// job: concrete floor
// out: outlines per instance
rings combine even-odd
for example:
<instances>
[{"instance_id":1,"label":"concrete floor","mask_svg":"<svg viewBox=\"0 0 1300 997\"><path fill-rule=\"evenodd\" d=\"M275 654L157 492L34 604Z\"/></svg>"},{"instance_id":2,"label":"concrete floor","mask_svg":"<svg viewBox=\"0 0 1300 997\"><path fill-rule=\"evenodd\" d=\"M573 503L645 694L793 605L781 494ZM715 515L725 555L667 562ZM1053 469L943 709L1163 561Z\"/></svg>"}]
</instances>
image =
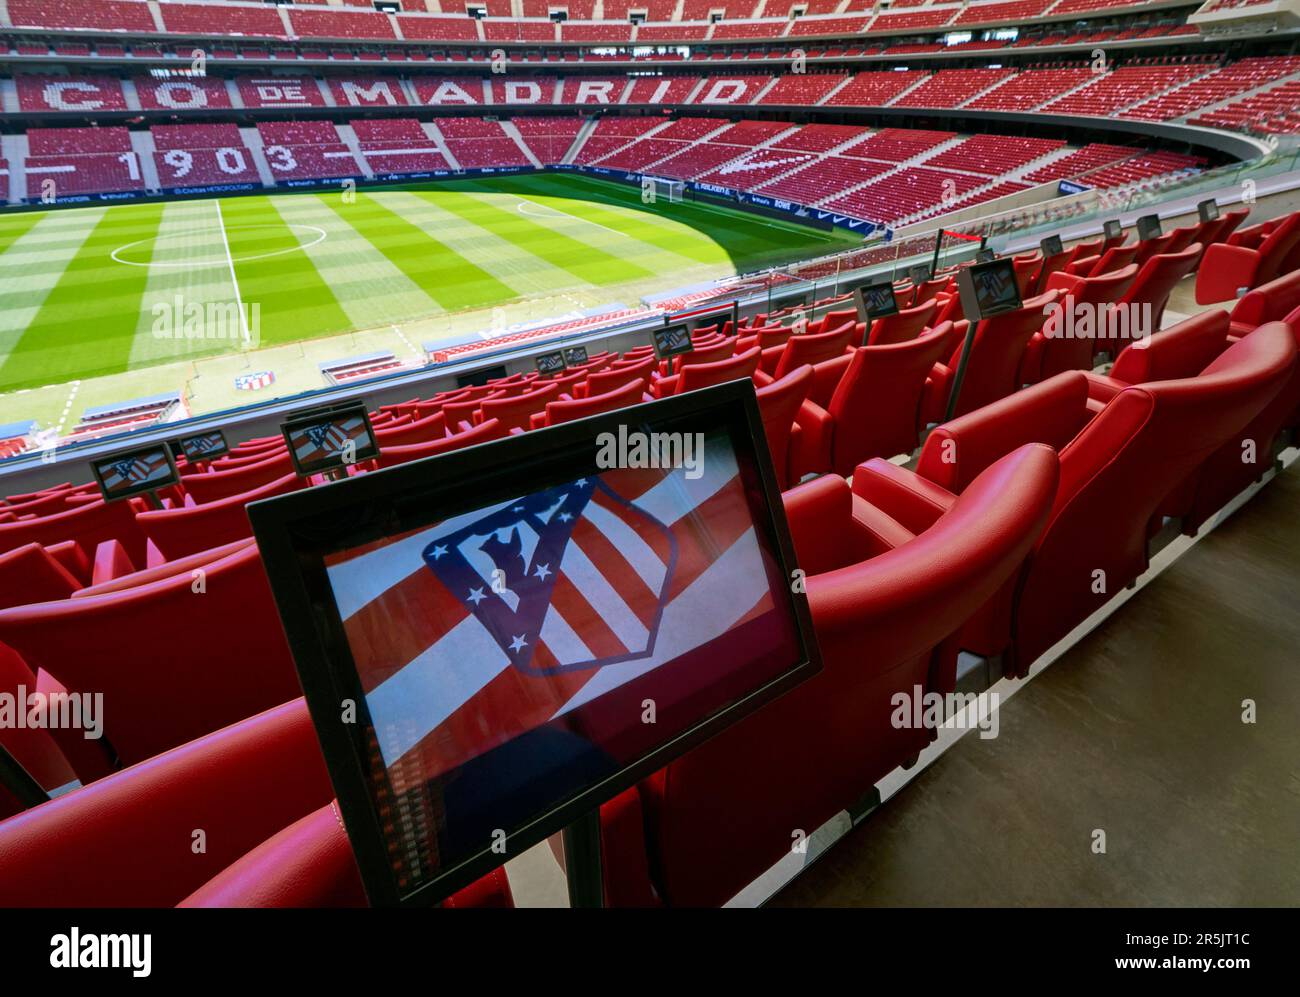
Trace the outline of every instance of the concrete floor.
<instances>
[{"instance_id":1,"label":"concrete floor","mask_svg":"<svg viewBox=\"0 0 1300 997\"><path fill-rule=\"evenodd\" d=\"M1273 481L1230 519L1202 540L1112 616L1002 706L1000 736L989 741L968 734L771 901L780 906L988 905L1300 905L1300 517L1300 464ZM1241 721L1246 698L1256 703L1257 723ZM1105 831L1105 854L1093 852L1097 830Z\"/></svg>"}]
</instances>

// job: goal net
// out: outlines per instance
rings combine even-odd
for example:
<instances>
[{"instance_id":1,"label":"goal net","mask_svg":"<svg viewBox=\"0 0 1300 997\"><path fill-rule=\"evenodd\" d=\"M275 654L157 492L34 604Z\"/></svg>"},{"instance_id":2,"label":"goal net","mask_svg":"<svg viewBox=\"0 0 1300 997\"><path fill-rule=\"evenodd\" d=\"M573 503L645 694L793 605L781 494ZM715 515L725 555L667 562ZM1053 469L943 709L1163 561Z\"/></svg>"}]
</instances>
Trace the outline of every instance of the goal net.
<instances>
[{"instance_id":1,"label":"goal net","mask_svg":"<svg viewBox=\"0 0 1300 997\"><path fill-rule=\"evenodd\" d=\"M671 202L683 202L685 186L683 181L649 176L643 176L643 189L651 189L656 200L663 200Z\"/></svg>"}]
</instances>

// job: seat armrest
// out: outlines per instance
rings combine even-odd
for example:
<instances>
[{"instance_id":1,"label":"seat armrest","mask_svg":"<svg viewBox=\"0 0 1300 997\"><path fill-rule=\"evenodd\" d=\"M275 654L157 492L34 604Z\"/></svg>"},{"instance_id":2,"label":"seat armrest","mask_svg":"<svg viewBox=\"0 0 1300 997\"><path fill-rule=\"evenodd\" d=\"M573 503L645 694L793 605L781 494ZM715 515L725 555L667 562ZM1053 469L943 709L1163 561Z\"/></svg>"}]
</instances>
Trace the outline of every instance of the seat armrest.
<instances>
[{"instance_id":1,"label":"seat armrest","mask_svg":"<svg viewBox=\"0 0 1300 997\"><path fill-rule=\"evenodd\" d=\"M1216 242L1207 248L1198 267L1195 288L1195 299L1198 304L1211 304L1238 299L1252 287L1261 256L1259 250Z\"/></svg>"},{"instance_id":2,"label":"seat armrest","mask_svg":"<svg viewBox=\"0 0 1300 997\"><path fill-rule=\"evenodd\" d=\"M1088 394L1089 400L1098 402L1103 405L1128 386L1127 382L1108 376L1088 371L1083 373L1088 382Z\"/></svg>"},{"instance_id":3,"label":"seat armrest","mask_svg":"<svg viewBox=\"0 0 1300 997\"><path fill-rule=\"evenodd\" d=\"M1087 407L1088 381L1082 371L1067 371L937 427L926 440L917 467L918 475L959 495L971 481L1000 458L1029 443L1044 443L1059 450L1072 439L1092 416Z\"/></svg>"},{"instance_id":4,"label":"seat armrest","mask_svg":"<svg viewBox=\"0 0 1300 997\"><path fill-rule=\"evenodd\" d=\"M82 584L88 584L91 576L91 566L90 561L84 549L76 541L69 540L45 547L46 552L70 574Z\"/></svg>"},{"instance_id":5,"label":"seat armrest","mask_svg":"<svg viewBox=\"0 0 1300 997\"><path fill-rule=\"evenodd\" d=\"M101 542L96 547L91 579L91 586L102 584L135 572L136 568L121 543L115 539Z\"/></svg>"},{"instance_id":6,"label":"seat armrest","mask_svg":"<svg viewBox=\"0 0 1300 997\"><path fill-rule=\"evenodd\" d=\"M796 413L795 422L801 431L797 439L792 435L789 446L788 465L791 484L797 483L805 474L827 472L831 467L831 452L834 424L832 417L822 408L806 398Z\"/></svg>"},{"instance_id":7,"label":"seat armrest","mask_svg":"<svg viewBox=\"0 0 1300 997\"><path fill-rule=\"evenodd\" d=\"M844 534L855 529L852 523L853 497L846 480L836 475L824 475L784 491L782 498L795 549L798 567L810 576L852 563L854 559L843 541Z\"/></svg>"},{"instance_id":8,"label":"seat armrest","mask_svg":"<svg viewBox=\"0 0 1300 997\"><path fill-rule=\"evenodd\" d=\"M853 476L852 493L871 506L880 510L914 534L920 534L930 527L956 501L956 496L946 489L927 480L916 473L882 458L874 458L856 467Z\"/></svg>"}]
</instances>

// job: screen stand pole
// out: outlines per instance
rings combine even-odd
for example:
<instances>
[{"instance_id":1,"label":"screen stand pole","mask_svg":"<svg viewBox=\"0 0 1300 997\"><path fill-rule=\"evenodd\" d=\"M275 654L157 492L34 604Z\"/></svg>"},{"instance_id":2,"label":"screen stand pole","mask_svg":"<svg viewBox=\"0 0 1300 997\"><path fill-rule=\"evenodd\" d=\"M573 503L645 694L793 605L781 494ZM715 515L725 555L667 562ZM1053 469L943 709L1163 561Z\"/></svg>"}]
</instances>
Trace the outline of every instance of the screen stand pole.
<instances>
[{"instance_id":1,"label":"screen stand pole","mask_svg":"<svg viewBox=\"0 0 1300 997\"><path fill-rule=\"evenodd\" d=\"M969 322L968 330L965 338L959 363L954 378L950 397L944 419L945 423L953 419L954 414L962 387L979 321L978 319Z\"/></svg>"},{"instance_id":2,"label":"screen stand pole","mask_svg":"<svg viewBox=\"0 0 1300 997\"><path fill-rule=\"evenodd\" d=\"M600 818L598 809L583 816L563 830L562 835L570 908L603 908L603 876L600 835Z\"/></svg>"},{"instance_id":3,"label":"screen stand pole","mask_svg":"<svg viewBox=\"0 0 1300 997\"><path fill-rule=\"evenodd\" d=\"M162 510L164 506L156 490L150 490L144 493L152 509L157 510Z\"/></svg>"}]
</instances>

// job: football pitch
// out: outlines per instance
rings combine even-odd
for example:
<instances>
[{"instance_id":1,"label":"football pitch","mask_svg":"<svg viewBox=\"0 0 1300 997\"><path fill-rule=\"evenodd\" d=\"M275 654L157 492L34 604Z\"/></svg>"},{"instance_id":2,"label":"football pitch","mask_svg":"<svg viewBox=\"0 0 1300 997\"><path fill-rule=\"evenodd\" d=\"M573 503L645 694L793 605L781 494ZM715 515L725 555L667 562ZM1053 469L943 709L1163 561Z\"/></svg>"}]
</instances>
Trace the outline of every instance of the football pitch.
<instances>
[{"instance_id":1,"label":"football pitch","mask_svg":"<svg viewBox=\"0 0 1300 997\"><path fill-rule=\"evenodd\" d=\"M262 400L233 386L238 374L271 369L277 382L267 394L284 395L325 386L318 363L383 350L405 361L423 357L422 344L496 335L519 323L570 315L601 306L637 306L643 296L847 248L861 238L695 202L642 204L640 189L578 175L537 174L378 188L332 189L214 199L104 205L0 215L0 423L35 418L42 428L71 428L88 406L181 390L195 414Z\"/></svg>"}]
</instances>

